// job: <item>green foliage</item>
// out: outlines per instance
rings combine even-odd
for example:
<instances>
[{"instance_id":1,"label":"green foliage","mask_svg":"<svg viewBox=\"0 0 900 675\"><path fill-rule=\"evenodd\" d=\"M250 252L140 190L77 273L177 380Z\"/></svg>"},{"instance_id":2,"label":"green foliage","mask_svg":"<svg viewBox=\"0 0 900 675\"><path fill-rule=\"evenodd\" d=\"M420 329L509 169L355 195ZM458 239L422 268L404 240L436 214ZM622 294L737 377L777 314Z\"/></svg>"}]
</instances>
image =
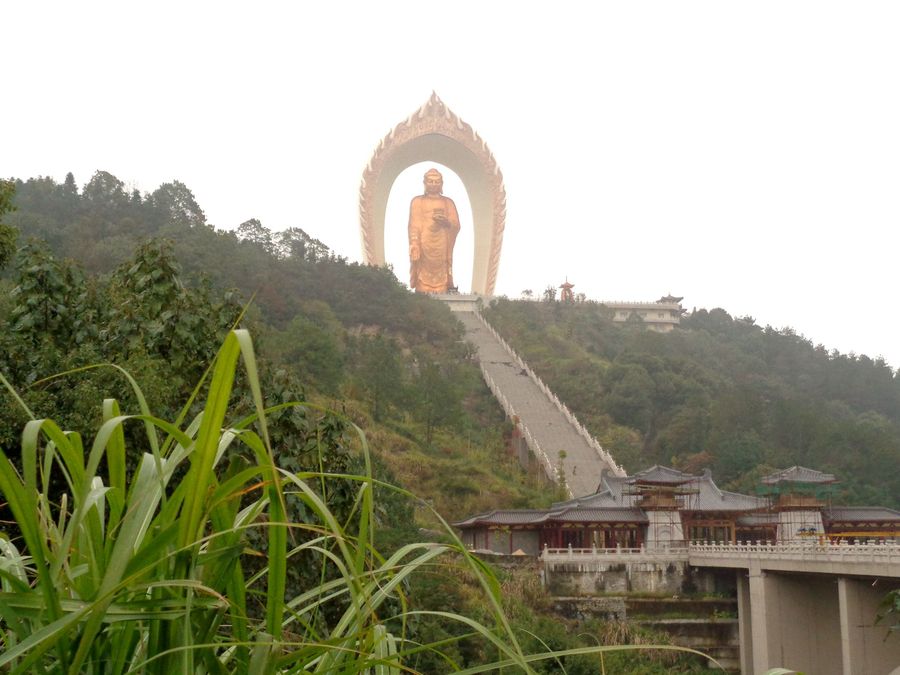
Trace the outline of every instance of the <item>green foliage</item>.
<instances>
[{"instance_id":1,"label":"green foliage","mask_svg":"<svg viewBox=\"0 0 900 675\"><path fill-rule=\"evenodd\" d=\"M123 416L115 400L105 400L103 420L85 456L80 434L63 431L50 419L32 419L25 427L21 444L22 472L16 472L5 453L0 453L0 490L20 531L21 541L2 539L0 597L0 667L13 672L196 672L369 672L399 673L402 662L421 649L408 637L403 583L454 547L425 544L407 545L385 560L374 549L375 506L371 472L347 476L354 508L346 519L338 519L313 486L329 479L322 473L280 472L276 466L251 342L245 331L230 332L217 356L201 415L184 426L152 416L136 383L132 382L141 413ZM499 606L499 589L486 571L457 546L456 553L487 594L500 632L443 611L440 615L490 639L496 654L531 672ZM341 571L334 578L323 577L286 600L288 567L301 553ZM243 420L226 423L238 360L244 360L255 413ZM142 423L151 452L144 453L135 471L126 470L125 424ZM246 571L247 532L255 532L266 543L266 563L256 575ZM255 620L247 599L260 586L265 597L265 616ZM65 474L67 489L59 501L48 492L52 471ZM303 521L290 521L284 507L289 496L310 515ZM231 447L252 458L242 465L219 466ZM288 545L288 530L301 534L302 542ZM315 620L337 604L333 620Z\"/></svg>"},{"instance_id":2,"label":"green foliage","mask_svg":"<svg viewBox=\"0 0 900 675\"><path fill-rule=\"evenodd\" d=\"M877 621L879 623L884 623L892 633L900 631L900 589L895 589L886 594L881 603Z\"/></svg>"},{"instance_id":3,"label":"green foliage","mask_svg":"<svg viewBox=\"0 0 900 675\"><path fill-rule=\"evenodd\" d=\"M460 379L456 371L456 365L449 360L433 361L423 358L418 361L418 375L414 392L415 400L414 414L425 425L425 443L431 444L435 428L450 425L457 421L462 414L461 403Z\"/></svg>"},{"instance_id":4,"label":"green foliage","mask_svg":"<svg viewBox=\"0 0 900 675\"><path fill-rule=\"evenodd\" d=\"M5 214L13 210L13 196L15 192L15 185L12 181L6 180L0 180L0 270L4 267L12 257L15 251L15 246L17 237L17 233L16 229L4 224L3 219Z\"/></svg>"},{"instance_id":5,"label":"green foliage","mask_svg":"<svg viewBox=\"0 0 900 675\"><path fill-rule=\"evenodd\" d=\"M751 319L734 319L722 310L700 310L684 318L679 329L663 336L628 324L613 324L603 307L589 302L577 306L497 300L484 314L629 471L656 463L673 464L691 472L711 468L720 483L733 489L752 490L755 481L768 470L800 464L837 474L842 482L835 499L850 503L876 503L898 507L900 500L900 379L883 360L829 352L787 329L780 331L756 326Z\"/></svg>"},{"instance_id":6,"label":"green foliage","mask_svg":"<svg viewBox=\"0 0 900 675\"><path fill-rule=\"evenodd\" d=\"M397 675L411 666L429 671L489 672L504 667L537 674L544 662L573 668L603 647L571 647L559 627L544 619L538 622L544 636L524 650L504 611L503 590L489 568L468 555L444 523L451 545L414 543L383 557L375 547L378 518L375 495L396 490L375 480L362 431L328 414L316 435L317 455L351 456L331 451L353 432L358 441L359 474L285 470L278 468L279 442L304 426L292 414L310 415L312 408L294 400L266 409L256 359L248 332L230 331L217 355L198 416L187 422L187 406L172 422L153 416L136 381L124 374L135 394L137 413L125 414L114 399L104 399L102 421L89 445L77 432L65 432L49 418L37 419L22 405L29 418L21 439L21 471L0 451L0 491L21 536L0 538L0 668L13 673L46 672L162 673L181 672L250 673L334 672ZM243 362L253 413L233 419L230 404L239 361ZM474 617L453 612L458 587L431 579L464 578L468 591L484 598ZM150 450L129 470L126 425L140 427ZM334 510L334 487L347 491L341 509ZM62 495L51 489L57 473L65 480ZM0 383L15 397L15 390L0 376Z\"/></svg>"},{"instance_id":7,"label":"green foliage","mask_svg":"<svg viewBox=\"0 0 900 675\"><path fill-rule=\"evenodd\" d=\"M58 347L73 339L74 318L71 314L78 304L84 300L85 286L83 277L73 265L59 262L38 242L32 241L24 247L16 266L18 285L11 291L15 305L10 315L11 330L23 336L27 342L34 346L47 339L52 340Z\"/></svg>"},{"instance_id":8,"label":"green foliage","mask_svg":"<svg viewBox=\"0 0 900 675\"><path fill-rule=\"evenodd\" d=\"M283 330L273 330L267 337L265 344L267 354L276 362L290 368L301 380L313 383L321 391L331 394L336 393L344 377L345 348L344 343L344 330L326 304L312 301L305 306L305 312L294 317Z\"/></svg>"},{"instance_id":9,"label":"green foliage","mask_svg":"<svg viewBox=\"0 0 900 675\"><path fill-rule=\"evenodd\" d=\"M541 493L539 477L522 475L514 462L497 461L504 451L502 419L462 341L461 328L446 305L408 292L387 269L345 263L299 227L273 233L256 220L238 235L201 223L201 211L186 187L174 181L149 195L129 194L115 177L99 171L80 192L71 174L62 185L43 178L17 182L17 223L25 233L45 239L60 273L80 268L67 260L74 257L85 269L79 303L65 305L68 318L79 324L75 346L66 334L48 344L38 332L39 349L7 329L0 336L0 359L27 400L41 410L58 411L69 428L84 430L94 425L101 391L128 401L131 393L106 372L95 370L29 387L49 374L99 361L114 361L143 374L144 389L154 408L171 415L189 390L237 312L232 289L253 302L248 315L261 339L266 386L281 371L304 399L338 405L379 439L381 462L405 484L418 486L453 518L511 503L521 506L547 506L553 495ZM20 413L0 396L0 442L14 442ZM455 476L479 476L476 490L460 485L461 494L444 494L447 479L433 470L437 464ZM175 246L145 242L150 235L167 237ZM483 474L483 465L498 464L495 474ZM72 332L67 319L60 322L62 330ZM201 271L210 283L194 281Z\"/></svg>"},{"instance_id":10,"label":"green foliage","mask_svg":"<svg viewBox=\"0 0 900 675\"><path fill-rule=\"evenodd\" d=\"M239 310L232 294L226 293L221 300L215 299L210 285L204 284L189 291L181 282L179 266L172 255L170 242L153 241L139 247L132 260L121 266L112 276L108 289L112 302L109 319L110 327L107 337L110 346L128 356L134 349L142 348L152 355L166 360L180 375L179 380L195 381L198 365L209 361L220 334L235 320Z\"/></svg>"},{"instance_id":11,"label":"green foliage","mask_svg":"<svg viewBox=\"0 0 900 675\"><path fill-rule=\"evenodd\" d=\"M166 183L162 185L147 198L148 205L162 213L166 221L181 227L192 228L206 226L206 218L204 212L197 203L191 191L182 183L176 180L171 183ZM136 201L132 197L132 202Z\"/></svg>"},{"instance_id":12,"label":"green foliage","mask_svg":"<svg viewBox=\"0 0 900 675\"><path fill-rule=\"evenodd\" d=\"M130 403L134 393L107 370L89 369L67 380L41 381L51 373L83 368L98 362L115 362L144 374L146 395L160 413L173 415L202 375L226 330L234 323L240 309L227 295L218 300L210 287L184 288L177 276L178 269L167 244L155 243L142 246L133 259L107 278L86 277L73 262L56 260L41 243L28 243L18 255L10 309L0 320L0 368L21 391L26 402L43 415L54 411L64 428L85 431L95 426L103 392ZM0 397L0 444L10 448L15 442L18 426L22 423L21 412L9 397Z\"/></svg>"},{"instance_id":13,"label":"green foliage","mask_svg":"<svg viewBox=\"0 0 900 675\"><path fill-rule=\"evenodd\" d=\"M394 405L399 406L409 400L400 349L394 340L381 334L373 336L362 335L352 341L354 370L360 385L365 392L370 403L374 420L381 421L384 417L389 406Z\"/></svg>"}]
</instances>

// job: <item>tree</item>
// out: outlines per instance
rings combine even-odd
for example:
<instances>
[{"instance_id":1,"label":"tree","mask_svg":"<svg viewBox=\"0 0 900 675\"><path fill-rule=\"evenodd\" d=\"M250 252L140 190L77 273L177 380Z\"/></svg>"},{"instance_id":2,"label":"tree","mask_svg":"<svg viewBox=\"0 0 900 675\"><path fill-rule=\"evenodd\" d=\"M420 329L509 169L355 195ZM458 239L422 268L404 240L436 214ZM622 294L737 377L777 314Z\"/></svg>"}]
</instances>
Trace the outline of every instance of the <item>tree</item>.
<instances>
[{"instance_id":1,"label":"tree","mask_svg":"<svg viewBox=\"0 0 900 675\"><path fill-rule=\"evenodd\" d=\"M382 420L389 405L403 401L406 389L404 381L400 350L392 339L379 334L373 337L362 336L355 341L355 371L360 383L367 393L371 405L372 415L376 421Z\"/></svg>"},{"instance_id":2,"label":"tree","mask_svg":"<svg viewBox=\"0 0 900 675\"><path fill-rule=\"evenodd\" d=\"M325 244L307 234L301 227L291 227L274 235L274 251L279 257L296 259L314 262L329 258L332 252Z\"/></svg>"},{"instance_id":3,"label":"tree","mask_svg":"<svg viewBox=\"0 0 900 675\"><path fill-rule=\"evenodd\" d=\"M248 242L257 246L267 253L274 254L275 250L275 246L272 233L268 228L264 227L258 219L252 218L240 224L237 229L236 233L239 239L244 242Z\"/></svg>"},{"instance_id":4,"label":"tree","mask_svg":"<svg viewBox=\"0 0 900 675\"><path fill-rule=\"evenodd\" d=\"M453 363L442 363L423 358L419 359L418 377L415 384L416 403L415 408L416 416L425 426L425 443L430 444L433 438L433 433L436 428L454 423L462 415L460 379Z\"/></svg>"},{"instance_id":5,"label":"tree","mask_svg":"<svg viewBox=\"0 0 900 675\"><path fill-rule=\"evenodd\" d=\"M64 182L62 188L64 193L69 196L78 197L78 188L74 176L72 172L68 172L65 177Z\"/></svg>"},{"instance_id":6,"label":"tree","mask_svg":"<svg viewBox=\"0 0 900 675\"><path fill-rule=\"evenodd\" d=\"M96 171L89 182L85 186L83 192L83 198L97 207L114 207L125 203L127 199L124 189L124 183L113 175L105 171Z\"/></svg>"},{"instance_id":7,"label":"tree","mask_svg":"<svg viewBox=\"0 0 900 675\"><path fill-rule=\"evenodd\" d=\"M3 216L15 208L12 202L15 191L15 183L10 180L0 180L0 269L2 269L10 260L15 252L15 246L18 233L16 229L10 226L3 224Z\"/></svg>"},{"instance_id":8,"label":"tree","mask_svg":"<svg viewBox=\"0 0 900 675\"><path fill-rule=\"evenodd\" d=\"M206 217L202 209L197 203L193 194L184 184L176 180L169 183L164 183L148 197L148 204L162 212L168 219L172 223L190 228L206 226ZM140 198L138 193L138 204ZM134 201L134 194L131 199Z\"/></svg>"},{"instance_id":9,"label":"tree","mask_svg":"<svg viewBox=\"0 0 900 675\"><path fill-rule=\"evenodd\" d=\"M555 286L549 285L544 289L543 296L544 301L548 302L552 302L556 300L557 290Z\"/></svg>"},{"instance_id":10,"label":"tree","mask_svg":"<svg viewBox=\"0 0 900 675\"><path fill-rule=\"evenodd\" d=\"M24 247L17 261L18 274L17 283L11 294L15 304L10 316L12 331L20 335L35 347L46 340L62 346L70 339L75 301L85 285L79 271L74 269L70 263L57 261L40 242L33 241Z\"/></svg>"},{"instance_id":11,"label":"tree","mask_svg":"<svg viewBox=\"0 0 900 675\"><path fill-rule=\"evenodd\" d=\"M341 340L344 331L328 306L323 303L308 303L307 312L299 313L291 320L283 331L275 331L264 344L279 362L292 367L301 381L312 381L327 393L336 393L343 375L343 350ZM308 309L318 310L318 316Z\"/></svg>"},{"instance_id":12,"label":"tree","mask_svg":"<svg viewBox=\"0 0 900 675\"><path fill-rule=\"evenodd\" d=\"M610 368L607 374L607 388L609 393L604 397L606 408L619 423L647 432L653 416L653 393L655 388L654 381L642 366L634 364L617 364Z\"/></svg>"},{"instance_id":13,"label":"tree","mask_svg":"<svg viewBox=\"0 0 900 675\"><path fill-rule=\"evenodd\" d=\"M173 254L171 241L155 240L140 247L132 259L119 267L113 275L108 288L111 300L110 325L106 332L109 344L127 356L135 350L145 351L150 356L166 359L172 369L172 379L188 385L198 380L202 372L199 365L210 360L222 333L231 327L240 310L232 292L217 299L208 283L189 289L181 281L180 268Z\"/></svg>"},{"instance_id":14,"label":"tree","mask_svg":"<svg viewBox=\"0 0 900 675\"><path fill-rule=\"evenodd\" d=\"M716 467L716 476L722 482L731 481L750 471L764 460L764 445L758 436L753 430L736 434L719 443L718 447L713 449L717 456Z\"/></svg>"}]
</instances>

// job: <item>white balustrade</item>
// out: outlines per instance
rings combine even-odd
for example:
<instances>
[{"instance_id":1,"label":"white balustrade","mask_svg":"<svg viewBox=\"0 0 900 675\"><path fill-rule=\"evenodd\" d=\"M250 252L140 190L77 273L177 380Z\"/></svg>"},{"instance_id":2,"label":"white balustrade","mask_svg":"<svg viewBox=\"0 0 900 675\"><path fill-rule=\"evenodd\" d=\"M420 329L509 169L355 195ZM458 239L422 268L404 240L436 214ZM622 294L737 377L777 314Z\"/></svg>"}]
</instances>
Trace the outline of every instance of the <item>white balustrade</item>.
<instances>
[{"instance_id":1,"label":"white balustrade","mask_svg":"<svg viewBox=\"0 0 900 675\"><path fill-rule=\"evenodd\" d=\"M589 445L610 468L618 476L625 476L626 472L612 457L593 437L568 408L547 386L543 381L523 360L515 351L497 332L477 310L475 314L488 331L501 345L507 353L513 360L551 401L555 406L587 441ZM482 371L486 378L488 377L482 364ZM552 470L549 476L553 479ZM533 449L530 443L529 447Z\"/></svg>"},{"instance_id":2,"label":"white balustrade","mask_svg":"<svg viewBox=\"0 0 900 675\"><path fill-rule=\"evenodd\" d=\"M823 542L815 540L781 543L772 543L766 542L731 544L694 542L690 543L689 549L691 557L704 558L727 557L741 559L763 558L781 560L861 562L873 562L889 564L900 564L900 543L858 543L854 544Z\"/></svg>"},{"instance_id":3,"label":"white balustrade","mask_svg":"<svg viewBox=\"0 0 900 675\"><path fill-rule=\"evenodd\" d=\"M545 563L565 560L574 558L583 562L602 562L616 559L620 560L627 558L636 562L649 559L658 560L662 559L687 561L688 555L688 547L676 544L663 547L648 547L643 545L639 548L625 548L621 547L611 548L553 548L545 547L542 552L541 557Z\"/></svg>"},{"instance_id":4,"label":"white balustrade","mask_svg":"<svg viewBox=\"0 0 900 675\"><path fill-rule=\"evenodd\" d=\"M683 559L697 560L723 558L735 560L785 561L814 563L875 564L883 566L886 576L897 576L900 565L900 543L821 543L814 541L790 543L751 543L731 544L692 542L686 545L677 544L660 547L590 549L582 548L543 548L542 557L546 561L574 558L586 561L600 561L623 557L638 558L645 557Z\"/></svg>"}]
</instances>

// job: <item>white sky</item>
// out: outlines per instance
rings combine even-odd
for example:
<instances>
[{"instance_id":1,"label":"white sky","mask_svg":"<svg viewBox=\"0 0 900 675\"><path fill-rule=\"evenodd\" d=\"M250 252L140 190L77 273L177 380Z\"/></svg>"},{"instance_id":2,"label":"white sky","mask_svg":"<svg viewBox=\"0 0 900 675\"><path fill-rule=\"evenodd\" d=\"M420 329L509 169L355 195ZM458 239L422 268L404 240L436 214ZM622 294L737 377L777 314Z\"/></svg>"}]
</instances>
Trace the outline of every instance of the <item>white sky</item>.
<instances>
[{"instance_id":1,"label":"white sky","mask_svg":"<svg viewBox=\"0 0 900 675\"><path fill-rule=\"evenodd\" d=\"M0 125L0 177L63 176L71 170L81 185L99 168L146 192L173 178L186 183L215 226L229 229L254 216L271 229L299 226L351 259L360 260L357 196L362 170L382 136L426 101L432 89L486 140L504 173L509 212L496 292L514 296L569 279L592 299L654 300L667 293L684 296L685 308L722 306L735 316L751 314L761 325L789 326L826 347L883 357L900 366L900 312L895 307L900 185L900 2L880 2L520 2L233 2L6 2L0 15ZM386 240L400 278L408 281L402 241L409 198L421 191L420 171L396 186ZM468 286L472 241L462 234L455 255L458 281ZM445 174L445 193L464 206L466 198Z\"/></svg>"}]
</instances>

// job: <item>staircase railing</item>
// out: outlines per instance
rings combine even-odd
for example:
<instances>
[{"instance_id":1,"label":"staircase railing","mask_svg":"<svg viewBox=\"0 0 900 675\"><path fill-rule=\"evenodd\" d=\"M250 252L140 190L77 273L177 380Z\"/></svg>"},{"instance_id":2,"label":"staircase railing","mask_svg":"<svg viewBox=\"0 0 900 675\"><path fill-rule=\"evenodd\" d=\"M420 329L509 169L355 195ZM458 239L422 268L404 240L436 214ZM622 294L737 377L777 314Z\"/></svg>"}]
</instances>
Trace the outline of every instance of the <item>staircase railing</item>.
<instances>
[{"instance_id":1,"label":"staircase railing","mask_svg":"<svg viewBox=\"0 0 900 675\"><path fill-rule=\"evenodd\" d=\"M626 472L600 444L580 422L564 403L552 392L542 380L524 361L517 353L499 334L487 321L480 312L476 311L475 315L489 332L498 342L513 360L528 376L566 418L587 443L610 468L613 473L618 476L625 476ZM483 365L482 370L487 381L488 376ZM524 433L528 433L523 424Z\"/></svg>"},{"instance_id":2,"label":"staircase railing","mask_svg":"<svg viewBox=\"0 0 900 675\"><path fill-rule=\"evenodd\" d=\"M564 476L558 476L552 461L524 424L520 422L524 439L529 449L542 465L549 479L561 479L566 491L571 493ZM515 409L497 385L483 364L479 364L484 378L490 390L501 405L506 415L511 419L516 419L518 416Z\"/></svg>"}]
</instances>

